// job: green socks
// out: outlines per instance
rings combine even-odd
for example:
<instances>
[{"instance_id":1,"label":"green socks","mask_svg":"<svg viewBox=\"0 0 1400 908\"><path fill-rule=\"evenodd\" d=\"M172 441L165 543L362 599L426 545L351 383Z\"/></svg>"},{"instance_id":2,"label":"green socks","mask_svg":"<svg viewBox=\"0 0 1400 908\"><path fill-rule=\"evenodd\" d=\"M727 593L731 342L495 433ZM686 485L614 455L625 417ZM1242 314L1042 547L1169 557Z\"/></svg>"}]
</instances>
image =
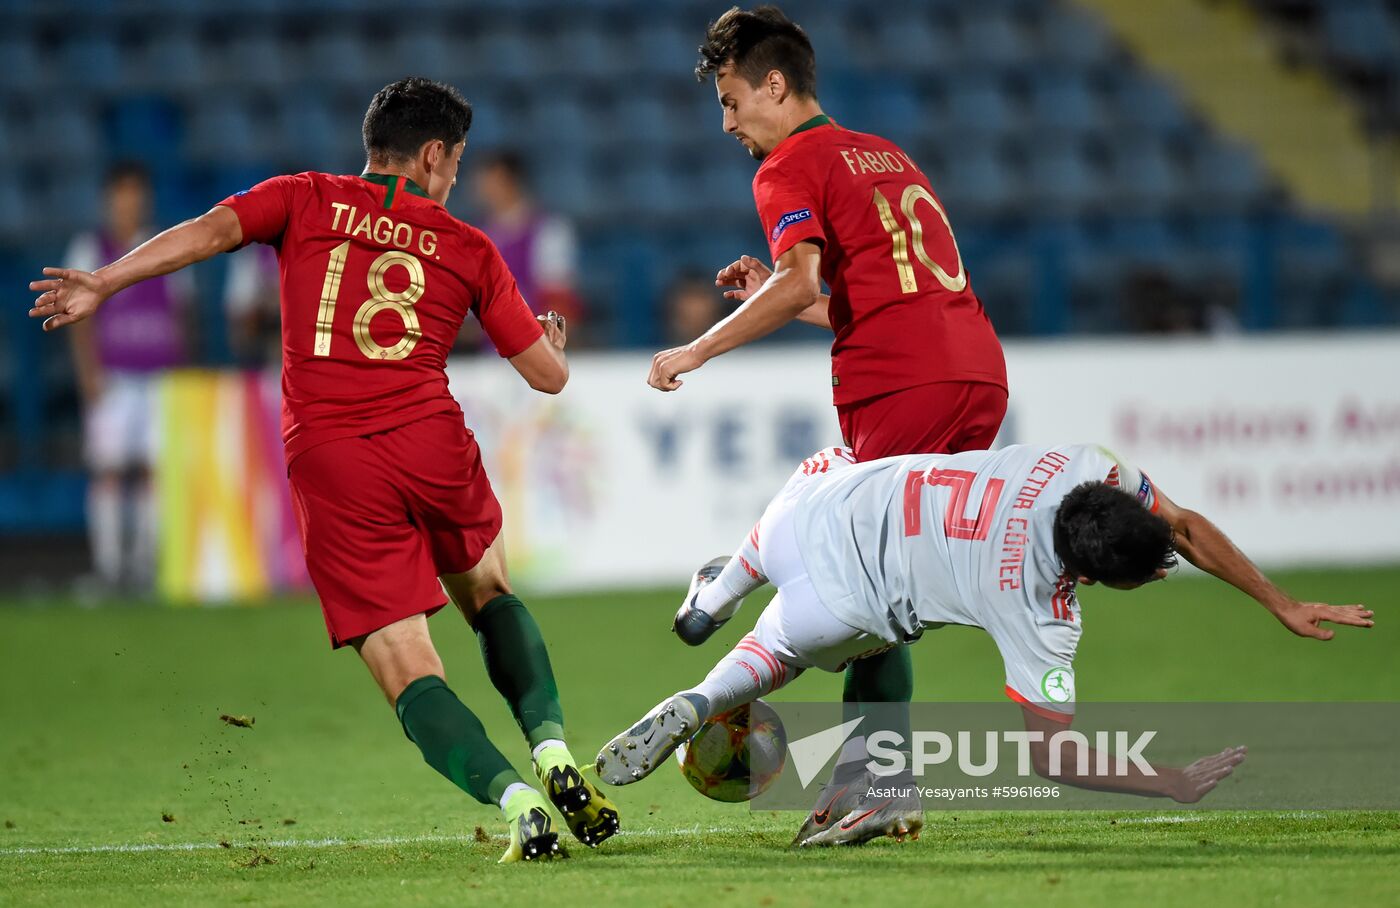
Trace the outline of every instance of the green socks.
<instances>
[{"instance_id":1,"label":"green socks","mask_svg":"<svg viewBox=\"0 0 1400 908\"><path fill-rule=\"evenodd\" d=\"M520 600L513 595L502 595L488 602L480 611L472 623L478 637L485 666L493 684L509 705L521 729L533 747L547 740L564 738L562 713L556 684L543 638L538 625Z\"/></svg>"},{"instance_id":2,"label":"green socks","mask_svg":"<svg viewBox=\"0 0 1400 908\"><path fill-rule=\"evenodd\" d=\"M499 804L508 787L524 781L487 737L480 721L456 696L441 677L426 676L413 681L397 698L396 709L407 736L421 749L426 763L483 804ZM489 677L508 704L531 746L563 740L563 722L556 683L539 627L517 597L504 594L485 604L473 622Z\"/></svg>"},{"instance_id":3,"label":"green socks","mask_svg":"<svg viewBox=\"0 0 1400 908\"><path fill-rule=\"evenodd\" d=\"M846 671L843 695L846 716L863 715L868 717L860 731L867 737L878 731L892 731L900 735L903 742L902 751L912 746L908 703L912 700L913 684L912 660L908 645L901 645L880 654L856 660L849 665Z\"/></svg>"},{"instance_id":4,"label":"green socks","mask_svg":"<svg viewBox=\"0 0 1400 908\"><path fill-rule=\"evenodd\" d=\"M413 681L397 698L396 710L406 734L420 749L426 762L454 784L484 804L497 805L508 786L524 781L489 740L480 721L456 696L439 676L424 676Z\"/></svg>"},{"instance_id":5,"label":"green socks","mask_svg":"<svg viewBox=\"0 0 1400 908\"><path fill-rule=\"evenodd\" d=\"M843 697L844 702L908 702L912 699L913 685L912 659L907 645L899 645L885 652L853 661L846 669Z\"/></svg>"}]
</instances>

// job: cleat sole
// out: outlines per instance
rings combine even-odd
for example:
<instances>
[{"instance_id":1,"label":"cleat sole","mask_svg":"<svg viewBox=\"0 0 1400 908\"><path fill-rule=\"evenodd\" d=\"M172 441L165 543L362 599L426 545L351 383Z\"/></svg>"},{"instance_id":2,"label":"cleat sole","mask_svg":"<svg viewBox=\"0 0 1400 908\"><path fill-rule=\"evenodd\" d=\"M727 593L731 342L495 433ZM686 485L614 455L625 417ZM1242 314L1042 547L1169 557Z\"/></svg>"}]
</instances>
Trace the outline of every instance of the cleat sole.
<instances>
[{"instance_id":1,"label":"cleat sole","mask_svg":"<svg viewBox=\"0 0 1400 908\"><path fill-rule=\"evenodd\" d=\"M575 787L552 792L549 796L552 803L561 813L566 815L580 812L586 809L591 801L591 795L585 786L580 785Z\"/></svg>"},{"instance_id":2,"label":"cleat sole","mask_svg":"<svg viewBox=\"0 0 1400 908\"><path fill-rule=\"evenodd\" d=\"M588 847L593 848L620 831L620 818L616 808L601 791L596 790L574 767L568 767L564 772L541 773L549 799L562 816L574 837Z\"/></svg>"},{"instance_id":3,"label":"cleat sole","mask_svg":"<svg viewBox=\"0 0 1400 908\"><path fill-rule=\"evenodd\" d=\"M596 769L602 781L615 785L630 784L648 775L698 730L700 724L694 707L682 698L676 697L664 702L655 712L616 738L598 754Z\"/></svg>"},{"instance_id":4,"label":"cleat sole","mask_svg":"<svg viewBox=\"0 0 1400 908\"><path fill-rule=\"evenodd\" d=\"M549 832L530 838L522 843L522 859L525 861L548 860L556 858L567 858L567 853L560 848L557 833Z\"/></svg>"}]
</instances>

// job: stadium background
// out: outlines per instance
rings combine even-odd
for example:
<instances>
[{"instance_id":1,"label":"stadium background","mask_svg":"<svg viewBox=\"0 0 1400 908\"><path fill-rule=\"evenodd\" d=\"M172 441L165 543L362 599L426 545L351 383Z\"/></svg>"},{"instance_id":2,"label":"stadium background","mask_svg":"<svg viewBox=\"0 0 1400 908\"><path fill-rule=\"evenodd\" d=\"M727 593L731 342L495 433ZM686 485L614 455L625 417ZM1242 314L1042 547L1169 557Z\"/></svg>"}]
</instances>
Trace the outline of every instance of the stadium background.
<instances>
[{"instance_id":1,"label":"stadium background","mask_svg":"<svg viewBox=\"0 0 1400 908\"><path fill-rule=\"evenodd\" d=\"M793 2L788 10L807 29L819 53L820 100L841 124L890 136L920 160L948 208L971 277L1003 338L1116 337L1144 331L1259 332L1392 327L1400 316L1396 219L1397 23L1385 0L1173 3L899 0L872 8L849 2ZM367 97L382 83L411 70L460 85L477 110L467 157L508 145L524 152L537 198L577 224L583 316L575 327L580 347L653 351L662 342L662 292L679 271L711 272L740 252L763 249L748 189L754 165L722 132L712 90L689 74L699 33L719 9L692 1L645 7L617 1L456 3L410 0L391 9L363 2L8 2L0 43L0 279L15 289L0 343L0 524L15 571L53 576L72 570L22 540L81 532L83 514L79 407L65 338L42 336L24 319L21 288L41 264L59 260L69 236L98 222L103 168L123 158L144 161L155 175L156 223L167 226L272 173L309 168L356 172L363 162L357 129ZM222 299L225 261L198 267L196 362L214 368L233 364ZM461 187L449 206L464 218L477 214L469 187ZM795 328L778 341L808 340L817 359L818 336Z\"/></svg>"},{"instance_id":2,"label":"stadium background","mask_svg":"<svg viewBox=\"0 0 1400 908\"><path fill-rule=\"evenodd\" d=\"M197 267L197 368L170 378L161 402L162 593L95 602L69 586L86 572L79 398L66 342L25 319L26 282L99 218L104 168L134 157L154 172L157 225L169 225L272 173L309 168L360 170L359 118L372 91L410 71L453 81L476 106L464 173L490 148L521 148L539 200L576 223L582 297L571 388L556 400L530 394L493 356L462 356L452 382L481 438L514 531L510 556L550 645L579 755L713 662L716 650L679 648L665 631L686 570L733 545L798 458L834 439L821 334L799 327L710 364L674 396L645 388L645 364L664 339L663 293L679 272L708 272L764 245L748 190L755 164L721 132L713 90L690 75L700 33L725 3L287 0L0 0L0 280L10 290L0 324L0 543L0 901L41 904L436 903L468 893L511 902L556 899L563 887L623 904L732 899L787 905L863 900L988 904L1393 903L1400 832L1394 813L1138 814L1138 801L1108 815L936 814L920 845L808 856L784 850L797 819L703 802L674 773L616 793L630 832L608 848L536 874L496 873L496 819L420 767L353 657L327 654L282 502L274 377L237 370L222 300L229 256ZM816 44L821 102L842 125L884 134L908 148L945 202L973 283L1007 344L1013 388L1007 440L1102 440L1139 459L1177 499L1217 517L1302 597L1376 606L1378 627L1319 646L1290 639L1221 585L1185 575L1133 596L1084 590L1087 632L1077 665L1085 700L1400 700L1396 631L1385 610L1400 579L1400 222L1396 219L1400 11L1388 0L893 0L784 3ZM1000 664L986 636L951 628L915 648L918 699L997 700ZM503 747L517 735L454 615L432 619L450 676ZM839 697L839 678L807 676L794 698ZM279 608L165 609L161 602L232 601ZM469 220L478 214L466 180L448 206ZM220 713L255 715L254 729L226 727Z\"/></svg>"}]
</instances>

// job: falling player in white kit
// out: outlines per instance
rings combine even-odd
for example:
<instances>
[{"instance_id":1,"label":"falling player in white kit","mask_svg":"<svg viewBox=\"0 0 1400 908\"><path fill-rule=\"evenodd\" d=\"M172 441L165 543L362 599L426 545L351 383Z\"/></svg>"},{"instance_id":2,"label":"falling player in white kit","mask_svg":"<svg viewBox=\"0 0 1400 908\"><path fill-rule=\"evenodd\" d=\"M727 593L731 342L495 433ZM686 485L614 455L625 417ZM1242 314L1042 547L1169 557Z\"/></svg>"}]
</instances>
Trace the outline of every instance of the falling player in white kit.
<instances>
[{"instance_id":1,"label":"falling player in white kit","mask_svg":"<svg viewBox=\"0 0 1400 908\"><path fill-rule=\"evenodd\" d=\"M1179 555L1251 596L1296 634L1326 641L1334 635L1321 621L1369 628L1373 612L1362 607L1298 602L1275 586L1206 517L1174 505L1140 470L1096 445L1071 445L1049 448L1020 445L992 451L894 457L858 464L845 448L825 449L804 462L773 501L739 550L702 568L676 617L675 630L688 643L698 645L733 615L744 597L770 580L779 588L754 627L699 685L668 698L600 751L596 767L604 781L622 786L646 776L708 719L780 688L810 667L839 672L851 661L918 638L928 629L954 624L981 627L993 637L1005 662L1005 693L1022 707L1027 729L1044 737L1030 752L1036 771L1049 778L1049 737L1072 722L1074 707L1073 661L1081 631L1076 585L1098 583L1127 590L1164 577ZM856 844L882 835L917 836L921 822L917 800L865 797L875 786L837 775L822 794L794 844ZM1185 767L1111 778L1078 774L1077 744L1065 743L1056 782L1195 802L1244 760L1244 748L1231 748ZM838 763L868 774L865 759L846 759ZM864 753L864 740L853 737L845 747Z\"/></svg>"}]
</instances>

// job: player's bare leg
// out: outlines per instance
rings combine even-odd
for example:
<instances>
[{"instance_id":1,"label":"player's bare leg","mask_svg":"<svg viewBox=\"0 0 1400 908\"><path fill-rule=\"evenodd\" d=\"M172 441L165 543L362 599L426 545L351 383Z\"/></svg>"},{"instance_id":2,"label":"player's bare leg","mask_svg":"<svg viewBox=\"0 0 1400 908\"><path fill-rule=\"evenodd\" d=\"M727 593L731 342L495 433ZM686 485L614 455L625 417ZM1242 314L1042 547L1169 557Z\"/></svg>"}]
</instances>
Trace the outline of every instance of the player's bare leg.
<instances>
[{"instance_id":1,"label":"player's bare leg","mask_svg":"<svg viewBox=\"0 0 1400 908\"><path fill-rule=\"evenodd\" d=\"M394 623L352 642L389 701L394 705L406 735L419 747L426 763L483 804L497 804L502 810L509 826L510 842L500 861L504 863L562 856L544 798L522 779L489 740L478 718L458 699L445 682L442 663L432 643L425 616L419 614Z\"/></svg>"},{"instance_id":2,"label":"player's bare leg","mask_svg":"<svg viewBox=\"0 0 1400 908\"><path fill-rule=\"evenodd\" d=\"M521 600L512 593L506 568L503 540L499 536L470 571L440 577L445 589L476 632L489 677L511 709L530 746L535 771L549 797L579 841L593 848L620 830L618 807L585 777L565 743L562 712L555 680L541 631Z\"/></svg>"}]
</instances>

